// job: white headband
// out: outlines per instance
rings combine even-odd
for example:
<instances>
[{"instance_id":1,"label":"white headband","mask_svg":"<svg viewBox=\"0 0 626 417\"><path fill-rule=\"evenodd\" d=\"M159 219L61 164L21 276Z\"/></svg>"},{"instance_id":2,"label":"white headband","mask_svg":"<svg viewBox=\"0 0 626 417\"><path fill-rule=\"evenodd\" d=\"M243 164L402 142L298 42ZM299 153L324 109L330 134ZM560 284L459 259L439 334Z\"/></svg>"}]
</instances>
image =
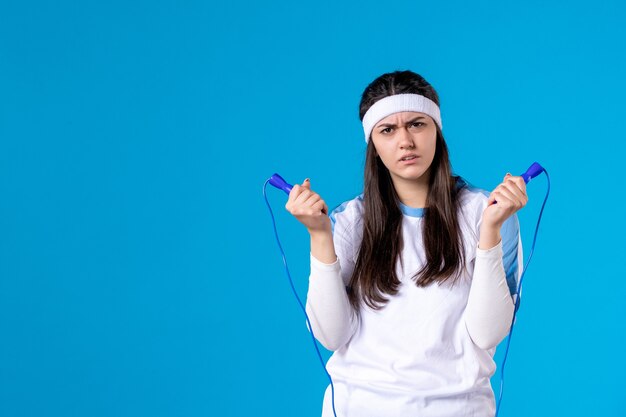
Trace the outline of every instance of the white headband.
<instances>
[{"instance_id":1,"label":"white headband","mask_svg":"<svg viewBox=\"0 0 626 417\"><path fill-rule=\"evenodd\" d=\"M365 114L362 122L364 130L366 144L369 140L369 138L375 124L384 118L394 113L406 111L411 111L424 113L433 118L442 130L442 126L439 106L427 97L417 94L399 94L388 96L378 101L371 106Z\"/></svg>"}]
</instances>

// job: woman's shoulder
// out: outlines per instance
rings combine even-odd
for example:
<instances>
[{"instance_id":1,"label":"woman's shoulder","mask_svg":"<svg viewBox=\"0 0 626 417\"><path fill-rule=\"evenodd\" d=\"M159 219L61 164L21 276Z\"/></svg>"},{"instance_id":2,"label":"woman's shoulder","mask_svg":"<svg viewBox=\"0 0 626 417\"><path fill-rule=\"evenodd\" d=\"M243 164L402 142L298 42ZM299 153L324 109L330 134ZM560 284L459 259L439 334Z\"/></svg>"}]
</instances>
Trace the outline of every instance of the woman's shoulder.
<instances>
[{"instance_id":1,"label":"woman's shoulder","mask_svg":"<svg viewBox=\"0 0 626 417\"><path fill-rule=\"evenodd\" d=\"M332 209L329 215L332 227L334 232L335 225L339 222L344 225L353 225L362 219L364 206L363 197L363 192L350 199L343 202Z\"/></svg>"},{"instance_id":2,"label":"woman's shoulder","mask_svg":"<svg viewBox=\"0 0 626 417\"><path fill-rule=\"evenodd\" d=\"M464 217L466 217L477 229L481 221L483 213L487 207L491 192L476 186L464 179L460 177L457 180L457 187L461 188L459 196L460 205L459 205ZM514 235L518 233L519 229L519 222L517 213L513 213L502 225L502 233Z\"/></svg>"},{"instance_id":3,"label":"woman's shoulder","mask_svg":"<svg viewBox=\"0 0 626 417\"><path fill-rule=\"evenodd\" d=\"M460 176L456 176L456 186L459 190L459 197L460 205L464 210L481 209L481 211L486 207L490 192L474 185L466 179Z\"/></svg>"},{"instance_id":4,"label":"woman's shoulder","mask_svg":"<svg viewBox=\"0 0 626 417\"><path fill-rule=\"evenodd\" d=\"M464 178L458 176L457 181L457 188L460 188L458 196L459 205L458 210L460 224L466 240L466 251L471 251L466 254L467 259L472 259L475 255L474 249L478 242L479 238L479 229L483 211L487 206L489 192L472 184Z\"/></svg>"}]
</instances>

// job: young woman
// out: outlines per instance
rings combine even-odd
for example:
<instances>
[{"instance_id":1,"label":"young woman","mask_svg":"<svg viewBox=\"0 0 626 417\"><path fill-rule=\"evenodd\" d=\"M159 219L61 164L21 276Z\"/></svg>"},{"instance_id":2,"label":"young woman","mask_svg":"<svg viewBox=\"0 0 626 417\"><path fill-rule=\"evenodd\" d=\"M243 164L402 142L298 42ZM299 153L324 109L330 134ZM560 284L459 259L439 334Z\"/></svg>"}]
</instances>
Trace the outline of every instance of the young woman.
<instances>
[{"instance_id":1,"label":"young woman","mask_svg":"<svg viewBox=\"0 0 626 417\"><path fill-rule=\"evenodd\" d=\"M496 368L493 359L496 347L508 333L513 315L523 257L516 212L528 202L523 178L509 175L490 193L472 186L461 177L453 174L443 134L438 95L424 78L410 71L397 71L380 76L367 86L362 96L359 111L367 144L363 193L339 205L328 215L327 203L311 189L309 180L292 188L286 207L309 230L311 241L311 271L306 307L315 336L323 346L334 352L326 364L335 388L335 409L338 417L427 417L494 416L496 400L489 381ZM322 417L333 417L330 384L323 398Z\"/></svg>"}]
</instances>

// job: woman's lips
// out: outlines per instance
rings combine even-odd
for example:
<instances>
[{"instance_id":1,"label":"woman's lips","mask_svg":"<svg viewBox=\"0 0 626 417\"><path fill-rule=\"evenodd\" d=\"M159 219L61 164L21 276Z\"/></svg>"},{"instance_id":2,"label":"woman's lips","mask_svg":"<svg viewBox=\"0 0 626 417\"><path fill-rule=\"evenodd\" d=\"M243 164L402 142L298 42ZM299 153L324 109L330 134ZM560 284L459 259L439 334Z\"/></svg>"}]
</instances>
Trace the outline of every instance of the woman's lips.
<instances>
[{"instance_id":1,"label":"woman's lips","mask_svg":"<svg viewBox=\"0 0 626 417\"><path fill-rule=\"evenodd\" d=\"M418 162L417 161L419 157L415 156L417 157L412 158L414 159L402 160L402 158L399 162L402 164L407 165L413 164Z\"/></svg>"}]
</instances>

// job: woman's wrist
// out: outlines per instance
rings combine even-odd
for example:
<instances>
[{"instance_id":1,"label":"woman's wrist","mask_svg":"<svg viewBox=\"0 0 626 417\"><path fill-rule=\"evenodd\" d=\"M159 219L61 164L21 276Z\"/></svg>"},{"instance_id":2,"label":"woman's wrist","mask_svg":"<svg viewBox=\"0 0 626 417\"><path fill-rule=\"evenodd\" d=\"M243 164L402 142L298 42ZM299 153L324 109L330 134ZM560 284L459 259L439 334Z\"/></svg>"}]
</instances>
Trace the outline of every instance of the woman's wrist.
<instances>
[{"instance_id":1,"label":"woman's wrist","mask_svg":"<svg viewBox=\"0 0 626 417\"><path fill-rule=\"evenodd\" d=\"M501 241L500 226L487 224L485 223L481 225L480 231L479 244L479 249L487 250L494 247Z\"/></svg>"},{"instance_id":2,"label":"woman's wrist","mask_svg":"<svg viewBox=\"0 0 626 417\"><path fill-rule=\"evenodd\" d=\"M310 232L311 250L311 254L318 260L323 263L330 264L336 262L337 258L334 248L333 236L331 231L317 231L313 232Z\"/></svg>"}]
</instances>

